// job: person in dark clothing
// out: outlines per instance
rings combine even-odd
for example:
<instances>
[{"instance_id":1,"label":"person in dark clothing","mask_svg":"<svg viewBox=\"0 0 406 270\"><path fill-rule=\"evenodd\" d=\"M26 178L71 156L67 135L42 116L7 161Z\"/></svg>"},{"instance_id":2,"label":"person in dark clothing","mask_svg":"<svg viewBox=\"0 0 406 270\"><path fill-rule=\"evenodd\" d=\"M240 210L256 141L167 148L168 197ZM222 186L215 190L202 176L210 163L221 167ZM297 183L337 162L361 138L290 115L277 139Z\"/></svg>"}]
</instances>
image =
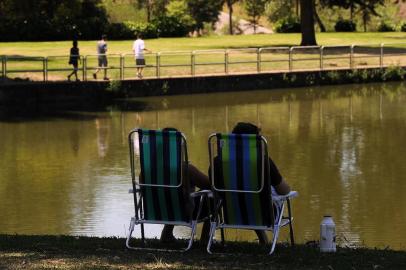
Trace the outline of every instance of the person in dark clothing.
<instances>
[{"instance_id":1,"label":"person in dark clothing","mask_svg":"<svg viewBox=\"0 0 406 270\"><path fill-rule=\"evenodd\" d=\"M290 192L290 188L286 181L284 180L279 171L277 167L271 158L269 157L270 174L271 182L271 186L273 186L276 192L280 195L285 195L289 193ZM259 128L255 125L254 125L250 123L240 122L233 128L232 133L237 134L255 134L259 135L260 133L260 128Z\"/></svg>"},{"instance_id":2,"label":"person in dark clothing","mask_svg":"<svg viewBox=\"0 0 406 270\"><path fill-rule=\"evenodd\" d=\"M270 183L276 193L280 195L285 195L290 192L290 188L286 181L283 178L273 160L269 156L269 163ZM233 128L232 133L237 134L253 134L260 135L260 128L253 124L244 122L240 122ZM268 244L268 238L265 231L261 230L255 230L256 233L261 244ZM214 166L216 166L216 157L214 161ZM220 176L215 176L215 179L219 177Z\"/></svg>"},{"instance_id":3,"label":"person in dark clothing","mask_svg":"<svg viewBox=\"0 0 406 270\"><path fill-rule=\"evenodd\" d=\"M67 76L68 81L70 81L71 76L74 75L76 79L76 81L79 81L77 73L78 69L78 64L80 60L80 55L78 45L78 43L75 39L73 42L73 46L70 50L69 65L70 63L73 67L73 71Z\"/></svg>"},{"instance_id":4,"label":"person in dark clothing","mask_svg":"<svg viewBox=\"0 0 406 270\"><path fill-rule=\"evenodd\" d=\"M187 190L187 195L190 190L194 191L196 186L201 190L210 190L211 187L208 176L206 175L193 165L190 162L188 165L188 178L189 182L184 185ZM160 239L161 242L171 242L175 240L173 233L174 225L170 225L166 224L163 228ZM209 219L204 222L200 239L202 242L206 242L208 238L210 226ZM207 216L208 212L207 205L202 208L202 212L201 216ZM179 131L175 128L168 127L163 129L163 131ZM200 199L198 196L193 204L198 204Z\"/></svg>"}]
</instances>

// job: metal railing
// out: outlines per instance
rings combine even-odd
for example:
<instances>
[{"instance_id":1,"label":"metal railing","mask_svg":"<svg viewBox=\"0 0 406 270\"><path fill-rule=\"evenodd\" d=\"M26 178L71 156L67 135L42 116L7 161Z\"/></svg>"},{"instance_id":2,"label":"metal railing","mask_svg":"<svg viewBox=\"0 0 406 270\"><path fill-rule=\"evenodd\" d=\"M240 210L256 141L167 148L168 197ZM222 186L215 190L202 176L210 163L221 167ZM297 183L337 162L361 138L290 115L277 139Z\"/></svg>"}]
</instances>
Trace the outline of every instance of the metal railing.
<instances>
[{"instance_id":1,"label":"metal railing","mask_svg":"<svg viewBox=\"0 0 406 270\"><path fill-rule=\"evenodd\" d=\"M391 65L406 66L406 43L398 43L396 44L358 45L338 46L309 46L275 47L211 50L179 51L167 51L145 54L147 64L144 68L144 77L150 78L177 77L234 74L248 74L266 72L286 72L320 70L353 69L371 67L383 67ZM69 56L30 57L18 56L1 56L1 75L4 82L8 78L20 78L38 81L54 81L67 80L66 76L72 71L72 67L68 65ZM111 79L123 80L136 78L136 67L133 53L125 53L123 54L107 54L109 64L107 70ZM89 74L98 68L98 54L80 56L78 74L82 80L86 81L93 78Z\"/></svg>"}]
</instances>

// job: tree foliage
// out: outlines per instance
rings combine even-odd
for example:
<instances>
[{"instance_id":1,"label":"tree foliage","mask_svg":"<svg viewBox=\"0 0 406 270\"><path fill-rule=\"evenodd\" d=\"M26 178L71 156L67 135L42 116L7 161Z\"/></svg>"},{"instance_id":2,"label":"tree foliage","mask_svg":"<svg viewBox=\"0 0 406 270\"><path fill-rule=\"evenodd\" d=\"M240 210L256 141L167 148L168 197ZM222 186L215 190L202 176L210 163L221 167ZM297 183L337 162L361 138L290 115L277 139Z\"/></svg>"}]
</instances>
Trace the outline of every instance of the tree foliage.
<instances>
[{"instance_id":1,"label":"tree foliage","mask_svg":"<svg viewBox=\"0 0 406 270\"><path fill-rule=\"evenodd\" d=\"M245 10L250 18L249 22L253 25L254 29L254 33L256 33L256 27L259 21L260 17L264 14L265 10L265 6L268 1L269 0L245 0L244 4Z\"/></svg>"},{"instance_id":2,"label":"tree foliage","mask_svg":"<svg viewBox=\"0 0 406 270\"><path fill-rule=\"evenodd\" d=\"M190 14L195 21L195 30L199 30L203 29L204 23L209 23L214 24L217 20L221 9L223 5L223 1L215 0L187 0L187 4Z\"/></svg>"},{"instance_id":3,"label":"tree foliage","mask_svg":"<svg viewBox=\"0 0 406 270\"><path fill-rule=\"evenodd\" d=\"M146 9L147 17L147 21L150 22L154 17L158 17L164 15L166 10L166 6L169 4L169 0L137 0L137 4L139 8L144 8Z\"/></svg>"},{"instance_id":4,"label":"tree foliage","mask_svg":"<svg viewBox=\"0 0 406 270\"><path fill-rule=\"evenodd\" d=\"M77 38L88 39L92 39L99 38L101 34L108 30L108 17L104 8L102 8L100 0L61 0L57 1L53 0L2 0L0 4L1 5L0 14L0 40L57 40Z\"/></svg>"}]
</instances>

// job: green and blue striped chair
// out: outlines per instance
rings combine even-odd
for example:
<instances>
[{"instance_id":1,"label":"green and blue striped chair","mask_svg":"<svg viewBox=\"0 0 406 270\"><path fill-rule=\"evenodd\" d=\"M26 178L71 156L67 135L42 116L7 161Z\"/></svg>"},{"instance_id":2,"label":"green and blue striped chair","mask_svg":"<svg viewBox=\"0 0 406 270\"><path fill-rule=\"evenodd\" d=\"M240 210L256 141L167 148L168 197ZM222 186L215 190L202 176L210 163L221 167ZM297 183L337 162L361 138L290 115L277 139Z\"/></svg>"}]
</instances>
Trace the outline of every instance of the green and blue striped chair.
<instances>
[{"instance_id":1,"label":"green and blue striped chair","mask_svg":"<svg viewBox=\"0 0 406 270\"><path fill-rule=\"evenodd\" d=\"M268 148L266 140L263 136L252 134L212 134L209 138L210 172L210 177L212 184L212 190L216 193L215 212L213 215L209 240L207 247L207 251L211 254L211 247L216 230L229 228L238 229L258 230L273 231L273 239L270 254L274 251L278 236L280 227L290 224L290 230L291 244L294 244L291 212L289 199L297 196L297 192L293 191L284 196L272 196L272 189L270 183ZM286 200L288 207L288 217L284 218L283 214ZM222 231L222 242L224 238Z\"/></svg>"},{"instance_id":2,"label":"green and blue striped chair","mask_svg":"<svg viewBox=\"0 0 406 270\"><path fill-rule=\"evenodd\" d=\"M136 129L130 132L129 137L130 157L135 210L135 215L131 219L129 231L126 242L126 246L131 249L139 249L129 245L135 225L140 225L141 231L142 243L145 243L144 228L144 224L163 224L187 226L191 228L191 235L188 246L183 251L191 249L204 197L206 193L202 192L192 192L189 182L188 175L188 163L187 146L185 137L181 132L175 131L150 130L142 129ZM194 197L200 196L200 202L196 211L194 208ZM139 178L135 171L140 170ZM194 209L196 214L193 216Z\"/></svg>"}]
</instances>

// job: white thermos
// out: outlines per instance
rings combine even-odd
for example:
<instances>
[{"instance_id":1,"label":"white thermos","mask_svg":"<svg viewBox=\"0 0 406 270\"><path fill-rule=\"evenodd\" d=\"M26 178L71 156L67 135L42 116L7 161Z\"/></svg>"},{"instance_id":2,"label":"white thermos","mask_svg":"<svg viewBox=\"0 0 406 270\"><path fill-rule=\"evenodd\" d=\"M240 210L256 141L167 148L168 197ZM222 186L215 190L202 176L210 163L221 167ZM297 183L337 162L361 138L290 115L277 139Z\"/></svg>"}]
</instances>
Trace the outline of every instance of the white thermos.
<instances>
[{"instance_id":1,"label":"white thermos","mask_svg":"<svg viewBox=\"0 0 406 270\"><path fill-rule=\"evenodd\" d=\"M336 252L336 241L335 228L335 224L331 216L327 215L325 215L320 225L320 251L323 252Z\"/></svg>"}]
</instances>

